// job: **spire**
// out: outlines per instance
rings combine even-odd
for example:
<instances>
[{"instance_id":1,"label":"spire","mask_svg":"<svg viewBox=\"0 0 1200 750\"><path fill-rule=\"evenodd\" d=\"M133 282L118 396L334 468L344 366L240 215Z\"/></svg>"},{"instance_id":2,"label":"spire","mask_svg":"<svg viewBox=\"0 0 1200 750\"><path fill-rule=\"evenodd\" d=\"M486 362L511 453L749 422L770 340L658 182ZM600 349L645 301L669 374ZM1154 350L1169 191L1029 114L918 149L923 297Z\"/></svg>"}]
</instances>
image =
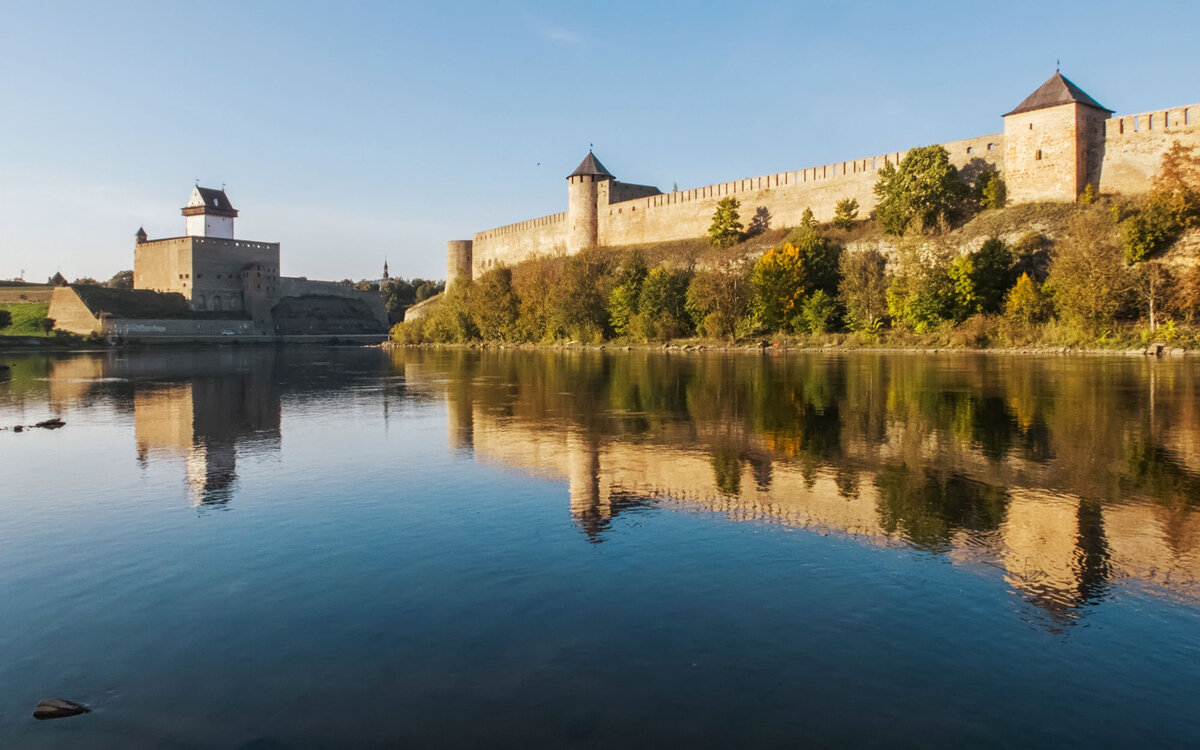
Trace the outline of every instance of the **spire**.
<instances>
[{"instance_id":1,"label":"spire","mask_svg":"<svg viewBox=\"0 0 1200 750\"><path fill-rule=\"evenodd\" d=\"M387 282L390 278L388 265L386 255L383 266L382 280Z\"/></svg>"},{"instance_id":2,"label":"spire","mask_svg":"<svg viewBox=\"0 0 1200 750\"><path fill-rule=\"evenodd\" d=\"M139 244L146 242L148 238L148 236L143 227L139 227L139 228L135 235L136 242Z\"/></svg>"},{"instance_id":3,"label":"spire","mask_svg":"<svg viewBox=\"0 0 1200 750\"><path fill-rule=\"evenodd\" d=\"M588 154L573 173L567 179L578 176L592 176L604 179L612 179L615 177L598 161L590 149Z\"/></svg>"},{"instance_id":4,"label":"spire","mask_svg":"<svg viewBox=\"0 0 1200 750\"><path fill-rule=\"evenodd\" d=\"M1004 115L1007 116L1070 103L1076 103L1109 112L1113 111L1103 106L1057 70L1054 75L1031 94L1014 109Z\"/></svg>"}]
</instances>

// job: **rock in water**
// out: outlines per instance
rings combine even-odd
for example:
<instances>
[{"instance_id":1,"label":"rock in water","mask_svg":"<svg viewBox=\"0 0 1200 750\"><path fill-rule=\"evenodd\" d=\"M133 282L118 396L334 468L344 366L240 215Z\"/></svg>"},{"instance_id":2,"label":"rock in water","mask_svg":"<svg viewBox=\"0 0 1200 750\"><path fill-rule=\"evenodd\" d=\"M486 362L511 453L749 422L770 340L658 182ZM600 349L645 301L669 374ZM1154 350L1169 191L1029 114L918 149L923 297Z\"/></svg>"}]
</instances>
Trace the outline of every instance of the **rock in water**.
<instances>
[{"instance_id":1,"label":"rock in water","mask_svg":"<svg viewBox=\"0 0 1200 750\"><path fill-rule=\"evenodd\" d=\"M33 714L34 719L43 720L70 717L90 712L90 709L83 705L69 700L61 699L45 699L38 703Z\"/></svg>"},{"instance_id":2,"label":"rock in water","mask_svg":"<svg viewBox=\"0 0 1200 750\"><path fill-rule=\"evenodd\" d=\"M65 422L60 418L53 418L36 423L33 427L53 430L65 426Z\"/></svg>"}]
</instances>

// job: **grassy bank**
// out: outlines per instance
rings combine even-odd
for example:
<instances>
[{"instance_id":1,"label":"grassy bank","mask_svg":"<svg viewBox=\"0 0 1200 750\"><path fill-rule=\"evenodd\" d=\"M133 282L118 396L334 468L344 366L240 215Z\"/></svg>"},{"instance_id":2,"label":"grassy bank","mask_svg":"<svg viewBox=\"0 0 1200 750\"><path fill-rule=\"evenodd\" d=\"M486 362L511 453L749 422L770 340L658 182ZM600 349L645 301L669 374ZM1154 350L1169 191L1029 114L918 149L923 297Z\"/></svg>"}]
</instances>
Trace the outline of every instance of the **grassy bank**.
<instances>
[{"instance_id":1,"label":"grassy bank","mask_svg":"<svg viewBox=\"0 0 1200 750\"><path fill-rule=\"evenodd\" d=\"M11 336L53 337L54 333L46 328L44 322L47 318L49 305L45 303L29 303L0 303L0 311L6 311L13 317L10 326L0 328L0 337Z\"/></svg>"}]
</instances>

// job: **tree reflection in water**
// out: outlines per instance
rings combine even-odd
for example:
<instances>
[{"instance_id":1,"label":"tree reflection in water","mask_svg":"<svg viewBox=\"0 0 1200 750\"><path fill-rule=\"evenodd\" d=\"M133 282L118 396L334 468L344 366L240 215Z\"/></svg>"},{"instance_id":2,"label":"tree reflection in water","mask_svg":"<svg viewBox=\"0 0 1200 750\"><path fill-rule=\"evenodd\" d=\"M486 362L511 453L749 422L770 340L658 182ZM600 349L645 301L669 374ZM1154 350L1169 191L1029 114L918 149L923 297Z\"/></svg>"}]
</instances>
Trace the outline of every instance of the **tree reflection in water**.
<instances>
[{"instance_id":1,"label":"tree reflection in water","mask_svg":"<svg viewBox=\"0 0 1200 750\"><path fill-rule=\"evenodd\" d=\"M651 507L703 507L730 516L838 532L887 544L900 542L959 563L1000 567L1011 588L1057 622L1067 622L1104 597L1117 579L1139 578L1168 595L1200 599L1200 523L1194 511L1200 495L1200 381L1194 369L1180 363L1100 359L1010 358L993 356L827 355L781 356L452 350L394 352L393 359L409 381L441 389L449 405L451 442L489 460L568 480L571 512L590 539L602 542L620 512Z\"/></svg>"}]
</instances>

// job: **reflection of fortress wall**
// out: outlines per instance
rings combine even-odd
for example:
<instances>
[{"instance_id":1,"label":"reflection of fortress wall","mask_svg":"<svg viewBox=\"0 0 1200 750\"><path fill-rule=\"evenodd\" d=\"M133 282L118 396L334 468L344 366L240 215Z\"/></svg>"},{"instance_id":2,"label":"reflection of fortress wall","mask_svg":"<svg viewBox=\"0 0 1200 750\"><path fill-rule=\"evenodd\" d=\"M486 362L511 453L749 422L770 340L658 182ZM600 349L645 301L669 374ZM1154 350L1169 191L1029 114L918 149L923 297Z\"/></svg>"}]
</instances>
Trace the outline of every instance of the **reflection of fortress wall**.
<instances>
[{"instance_id":1,"label":"reflection of fortress wall","mask_svg":"<svg viewBox=\"0 0 1200 750\"><path fill-rule=\"evenodd\" d=\"M848 534L869 542L885 543L896 537L881 523L879 490L865 481L852 497L841 496L831 474L820 471L811 485L797 463L775 461L768 490L757 487L749 461L743 464L739 493L731 495L717 489L711 457L702 451L665 446L598 442L572 429L532 428L493 419L478 407L473 410L473 441L476 458L568 482L571 513L579 517L587 513L604 513L609 499L619 493L653 499L664 505L703 507L739 521L755 520ZM1076 497L1013 487L999 534L965 530L952 536L950 560L1001 567L1009 584L1052 612L1078 607L1097 578L1133 578L1172 586L1177 593L1200 600L1200 518L1188 514L1173 528L1160 517L1168 511L1154 506L1092 505L1097 517L1089 530L1084 502Z\"/></svg>"}]
</instances>

